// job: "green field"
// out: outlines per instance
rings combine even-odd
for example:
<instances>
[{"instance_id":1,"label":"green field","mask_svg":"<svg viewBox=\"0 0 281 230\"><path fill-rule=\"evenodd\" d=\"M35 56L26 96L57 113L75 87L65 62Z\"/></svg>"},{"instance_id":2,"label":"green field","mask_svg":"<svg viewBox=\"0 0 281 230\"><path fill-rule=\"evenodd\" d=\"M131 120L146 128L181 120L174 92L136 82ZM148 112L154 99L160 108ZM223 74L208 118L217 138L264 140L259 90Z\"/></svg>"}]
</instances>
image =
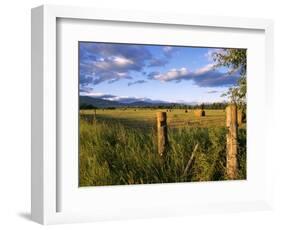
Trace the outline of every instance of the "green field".
<instances>
[{"instance_id":1,"label":"green field","mask_svg":"<svg viewBox=\"0 0 281 230\"><path fill-rule=\"evenodd\" d=\"M177 109L172 109L171 111L166 109L162 109L132 108L126 109L116 109L112 110L106 109L100 109L96 110L96 118L98 121L115 122L120 123L127 127L136 128L148 128L156 126L156 112L162 111L167 113L167 123L169 128L197 127L221 127L225 126L225 110L206 110L206 116L198 118L194 114L193 110ZM80 113L83 114L95 114L94 110L81 110Z\"/></svg>"},{"instance_id":2,"label":"green field","mask_svg":"<svg viewBox=\"0 0 281 230\"><path fill-rule=\"evenodd\" d=\"M135 109L131 108L129 109L120 109L110 110L106 109L90 110L82 110L79 114L96 114L94 122L92 123L87 122L80 118L80 145L79 182L80 186L92 186L134 184L162 183L181 182L226 180L225 170L226 164L226 141L225 112L222 110L206 110L206 116L197 118L192 110L187 111L178 109L172 110L167 112L168 135L169 145L165 157L160 157L157 153L156 112L168 110L146 109L139 108ZM238 143L239 143L238 152L239 174L238 179L246 179L246 132L245 123L239 128ZM194 159L190 167L186 170L187 165L190 159L192 154L196 150Z\"/></svg>"}]
</instances>

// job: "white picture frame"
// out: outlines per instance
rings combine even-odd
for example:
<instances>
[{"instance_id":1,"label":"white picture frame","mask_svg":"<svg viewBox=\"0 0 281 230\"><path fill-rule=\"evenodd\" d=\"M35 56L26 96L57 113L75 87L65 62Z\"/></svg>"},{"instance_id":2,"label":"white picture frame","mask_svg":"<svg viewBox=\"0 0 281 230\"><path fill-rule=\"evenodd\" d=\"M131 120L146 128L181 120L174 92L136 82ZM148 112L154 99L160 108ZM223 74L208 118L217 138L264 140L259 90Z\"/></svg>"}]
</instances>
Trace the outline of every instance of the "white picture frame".
<instances>
[{"instance_id":1,"label":"white picture frame","mask_svg":"<svg viewBox=\"0 0 281 230\"><path fill-rule=\"evenodd\" d=\"M33 220L42 224L51 224L116 219L180 215L195 213L253 210L264 210L272 207L272 189L271 164L272 156L270 150L270 139L267 135L272 128L270 111L274 104L273 92L271 91L273 82L273 24L271 20L221 17L178 15L143 12L121 11L73 7L45 5L32 9L32 166L31 211ZM79 199L67 204L68 209L61 209L60 202L66 195L67 190L63 193L59 192L63 179L59 178L61 158L57 156L58 146L58 96L60 89L57 84L58 66L58 60L57 56L58 50L57 42L58 36L58 23L59 19L104 21L109 24L114 22L148 24L155 26L183 27L187 26L200 29L217 28L224 30L229 30L258 31L262 33L264 44L264 52L260 53L265 56L260 58L265 73L261 73L260 85L257 81L256 89L252 89L252 94L262 99L266 108L252 123L249 128L253 128L255 123L264 118L263 133L257 138L266 138L260 151L264 150L260 158L260 162L264 161L263 165L264 175L260 182L256 181L256 186L251 189L263 187L263 191L257 194L254 200L242 199L241 195L233 199L210 200L210 198L206 198L203 203L197 201L180 203L176 200L172 200L161 206L159 202L149 203L154 206L145 205L144 198L140 198L141 202L132 207L130 197L132 193L140 195L144 192L152 197L158 193L175 194L181 197L184 191L189 196L195 196L197 189L209 189L214 195L218 188L226 187L230 190L237 189L237 194L242 194L244 187L237 187L237 184L231 183L213 186L207 183L195 185L196 189L192 192L192 183L187 184L169 184L162 186L129 186L125 189L121 186L103 188L95 192L101 200L108 196L121 196L125 193L128 199L122 201L128 204L113 207L114 204L107 203L104 210L99 202L95 208L90 207L83 209L85 202L78 208ZM84 191L82 196L87 196L87 199L91 199L92 191ZM71 163L67 161L65 164L72 168ZM70 202L74 197L69 197L66 201ZM255 170L262 166L256 165ZM249 190L249 195L254 190ZM113 40L115 35L111 34ZM263 87L262 92L258 90ZM262 86L262 82L267 83Z\"/></svg>"}]
</instances>

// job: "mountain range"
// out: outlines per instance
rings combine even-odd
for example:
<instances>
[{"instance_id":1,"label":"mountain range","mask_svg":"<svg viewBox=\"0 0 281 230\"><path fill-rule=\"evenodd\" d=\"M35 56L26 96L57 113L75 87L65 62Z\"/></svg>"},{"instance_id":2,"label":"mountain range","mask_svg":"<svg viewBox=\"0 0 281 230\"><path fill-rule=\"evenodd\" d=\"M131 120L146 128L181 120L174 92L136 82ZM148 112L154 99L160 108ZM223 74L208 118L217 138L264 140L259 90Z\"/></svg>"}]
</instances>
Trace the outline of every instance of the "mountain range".
<instances>
[{"instance_id":1,"label":"mountain range","mask_svg":"<svg viewBox=\"0 0 281 230\"><path fill-rule=\"evenodd\" d=\"M184 103L173 103L164 101L147 99L136 99L132 100L132 99L129 100L125 98L118 100L120 101L114 100L108 100L100 98L93 97L87 96L80 96L79 99L80 106L83 105L91 105L99 108L118 107L148 107L159 106L163 105L168 106L177 104L178 105L184 105ZM191 103L188 105L193 105L198 103L193 102L195 103Z\"/></svg>"}]
</instances>

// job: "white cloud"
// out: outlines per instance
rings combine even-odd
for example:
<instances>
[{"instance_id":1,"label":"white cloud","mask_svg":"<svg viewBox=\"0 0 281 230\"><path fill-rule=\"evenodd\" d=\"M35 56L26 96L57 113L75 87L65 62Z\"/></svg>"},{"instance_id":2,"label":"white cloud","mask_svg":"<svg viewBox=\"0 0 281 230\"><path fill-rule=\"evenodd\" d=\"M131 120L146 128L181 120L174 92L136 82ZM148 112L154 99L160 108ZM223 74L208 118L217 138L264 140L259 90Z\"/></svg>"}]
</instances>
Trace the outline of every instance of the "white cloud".
<instances>
[{"instance_id":1,"label":"white cloud","mask_svg":"<svg viewBox=\"0 0 281 230\"><path fill-rule=\"evenodd\" d=\"M106 95L105 94L93 92L87 91L89 92L81 92L80 90L80 95L83 96L99 97L104 96L102 95Z\"/></svg>"},{"instance_id":2,"label":"white cloud","mask_svg":"<svg viewBox=\"0 0 281 230\"><path fill-rule=\"evenodd\" d=\"M189 71L186 68L182 67L184 68L176 69L172 69L166 72L167 73L158 74L153 77L153 79L163 81L169 81L181 79L188 75Z\"/></svg>"},{"instance_id":3,"label":"white cloud","mask_svg":"<svg viewBox=\"0 0 281 230\"><path fill-rule=\"evenodd\" d=\"M131 79L132 72L137 72L144 71L145 66L149 65L154 58L149 50L146 46L140 45L115 44L105 43L85 43L80 43L80 83L83 83L84 87L87 84L92 84L96 85L103 82L107 81L109 83L115 82L121 79Z\"/></svg>"},{"instance_id":4,"label":"white cloud","mask_svg":"<svg viewBox=\"0 0 281 230\"><path fill-rule=\"evenodd\" d=\"M209 71L214 70L214 64L207 64L207 65L203 67L198 69L195 71L194 72L194 73L200 75L198 74L202 74Z\"/></svg>"},{"instance_id":5,"label":"white cloud","mask_svg":"<svg viewBox=\"0 0 281 230\"><path fill-rule=\"evenodd\" d=\"M149 75L149 79L159 80L160 81L165 82L174 81L179 82L182 80L191 80L197 85L201 87L213 87L228 86L237 84L237 81L240 75L236 72L231 74L219 72L219 71L215 69L213 64L209 64L205 66L194 71L190 71L186 68L185 67L178 69L172 69L166 72L162 73L157 73Z\"/></svg>"},{"instance_id":6,"label":"white cloud","mask_svg":"<svg viewBox=\"0 0 281 230\"><path fill-rule=\"evenodd\" d=\"M168 46L164 46L163 48L163 52L166 57L167 58L171 58L174 52L175 52L178 50L174 47Z\"/></svg>"},{"instance_id":7,"label":"white cloud","mask_svg":"<svg viewBox=\"0 0 281 230\"><path fill-rule=\"evenodd\" d=\"M132 60L122 57L113 57L113 62L117 65L121 66L125 66L130 65L134 63Z\"/></svg>"},{"instance_id":8,"label":"white cloud","mask_svg":"<svg viewBox=\"0 0 281 230\"><path fill-rule=\"evenodd\" d=\"M110 57L106 59L103 58L93 62L94 67L95 67L101 70L115 70L127 68L135 63L131 60L123 57Z\"/></svg>"},{"instance_id":9,"label":"white cloud","mask_svg":"<svg viewBox=\"0 0 281 230\"><path fill-rule=\"evenodd\" d=\"M168 52L172 50L174 48L170 46L166 46L164 47L163 48L164 52Z\"/></svg>"}]
</instances>

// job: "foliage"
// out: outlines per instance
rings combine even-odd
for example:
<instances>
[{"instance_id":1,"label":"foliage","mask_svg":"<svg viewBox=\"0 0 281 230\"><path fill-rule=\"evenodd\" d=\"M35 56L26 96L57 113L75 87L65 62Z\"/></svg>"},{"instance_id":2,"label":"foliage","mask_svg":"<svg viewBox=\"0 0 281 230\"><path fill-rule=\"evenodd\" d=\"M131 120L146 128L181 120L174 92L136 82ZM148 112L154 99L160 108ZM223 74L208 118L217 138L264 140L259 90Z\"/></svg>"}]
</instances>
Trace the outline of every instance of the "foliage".
<instances>
[{"instance_id":1,"label":"foliage","mask_svg":"<svg viewBox=\"0 0 281 230\"><path fill-rule=\"evenodd\" d=\"M84 103L80 105L80 110L89 110L96 109L98 108L90 104L84 104Z\"/></svg>"},{"instance_id":2,"label":"foliage","mask_svg":"<svg viewBox=\"0 0 281 230\"><path fill-rule=\"evenodd\" d=\"M246 49L224 49L213 53L213 59L216 63L215 67L219 67L223 66L228 68L230 74L237 73L241 76L240 77L237 85L229 88L228 92L227 92L222 96L228 96L231 101L232 102L237 103L239 107L245 107L246 101L246 82L247 66L247 62Z\"/></svg>"}]
</instances>

